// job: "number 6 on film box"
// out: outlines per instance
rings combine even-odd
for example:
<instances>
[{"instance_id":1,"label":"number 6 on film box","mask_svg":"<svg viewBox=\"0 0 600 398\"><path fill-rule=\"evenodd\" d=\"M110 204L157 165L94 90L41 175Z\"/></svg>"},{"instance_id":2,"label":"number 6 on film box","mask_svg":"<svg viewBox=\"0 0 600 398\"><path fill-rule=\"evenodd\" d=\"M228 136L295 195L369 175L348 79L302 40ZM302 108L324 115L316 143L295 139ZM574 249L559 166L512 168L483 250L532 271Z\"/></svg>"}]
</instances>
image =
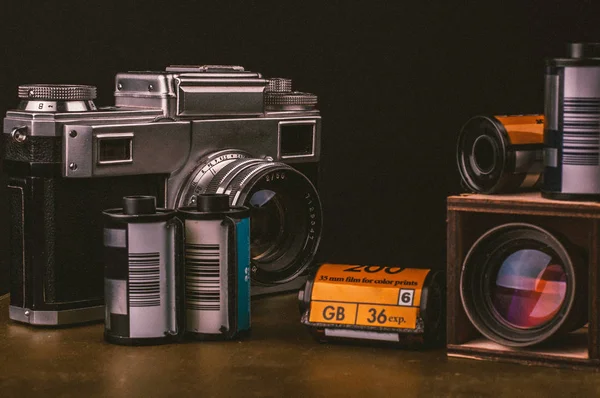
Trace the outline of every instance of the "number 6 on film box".
<instances>
[{"instance_id":1,"label":"number 6 on film box","mask_svg":"<svg viewBox=\"0 0 600 398\"><path fill-rule=\"evenodd\" d=\"M319 341L341 340L386 342L405 346L430 346L444 342L444 275L442 271L434 271L427 269L405 268L397 266L378 266L323 264L309 278L304 287L299 293L299 303L302 315L301 320Z\"/></svg>"}]
</instances>

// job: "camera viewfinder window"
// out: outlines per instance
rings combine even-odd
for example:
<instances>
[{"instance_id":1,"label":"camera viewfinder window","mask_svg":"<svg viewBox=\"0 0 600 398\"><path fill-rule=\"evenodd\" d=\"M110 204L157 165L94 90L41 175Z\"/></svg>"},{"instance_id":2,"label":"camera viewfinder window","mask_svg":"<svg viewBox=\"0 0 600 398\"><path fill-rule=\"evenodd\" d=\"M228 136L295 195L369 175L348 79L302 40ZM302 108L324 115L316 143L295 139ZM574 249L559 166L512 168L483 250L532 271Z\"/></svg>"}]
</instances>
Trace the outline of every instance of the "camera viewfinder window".
<instances>
[{"instance_id":1,"label":"camera viewfinder window","mask_svg":"<svg viewBox=\"0 0 600 398\"><path fill-rule=\"evenodd\" d=\"M99 145L98 152L98 164L110 164L128 162L132 162L132 138L108 138L97 141Z\"/></svg>"},{"instance_id":2,"label":"camera viewfinder window","mask_svg":"<svg viewBox=\"0 0 600 398\"><path fill-rule=\"evenodd\" d=\"M313 155L314 149L314 134L315 124L280 124L280 157L285 158L301 156Z\"/></svg>"}]
</instances>

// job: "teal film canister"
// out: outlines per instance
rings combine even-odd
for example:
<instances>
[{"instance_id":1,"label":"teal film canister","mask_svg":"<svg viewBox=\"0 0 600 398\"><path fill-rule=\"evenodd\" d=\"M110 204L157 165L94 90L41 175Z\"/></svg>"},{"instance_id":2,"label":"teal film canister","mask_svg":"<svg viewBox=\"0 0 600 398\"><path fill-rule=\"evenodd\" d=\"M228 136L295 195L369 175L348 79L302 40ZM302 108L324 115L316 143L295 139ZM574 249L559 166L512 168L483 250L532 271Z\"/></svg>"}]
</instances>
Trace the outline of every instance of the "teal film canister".
<instances>
[{"instance_id":1,"label":"teal film canister","mask_svg":"<svg viewBox=\"0 0 600 398\"><path fill-rule=\"evenodd\" d=\"M228 340L240 338L249 333L251 324L250 311L250 210L245 207L230 207L228 194L202 194L197 196L196 206L180 208L178 214L184 224L185 234L185 252L184 256L185 292L184 304L185 312L185 337L203 340Z\"/></svg>"}]
</instances>

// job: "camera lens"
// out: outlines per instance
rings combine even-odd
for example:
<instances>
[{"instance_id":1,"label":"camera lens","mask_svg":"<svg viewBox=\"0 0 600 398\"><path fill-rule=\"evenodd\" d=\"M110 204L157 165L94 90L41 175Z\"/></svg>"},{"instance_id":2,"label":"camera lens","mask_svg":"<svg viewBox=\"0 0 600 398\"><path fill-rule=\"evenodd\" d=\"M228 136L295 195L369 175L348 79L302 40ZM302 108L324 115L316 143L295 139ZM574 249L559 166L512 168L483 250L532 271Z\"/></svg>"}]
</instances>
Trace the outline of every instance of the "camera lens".
<instances>
[{"instance_id":1,"label":"camera lens","mask_svg":"<svg viewBox=\"0 0 600 398\"><path fill-rule=\"evenodd\" d=\"M313 261L321 237L322 219L321 204L315 188L309 179L297 170L287 164L249 157L228 151L224 151L208 159L192 178L179 201L180 206L191 205L194 195L198 193L220 193L229 195L231 206L244 206L250 208L252 277L255 281L265 284L283 283L292 280L304 271Z\"/></svg>"},{"instance_id":2,"label":"camera lens","mask_svg":"<svg viewBox=\"0 0 600 398\"><path fill-rule=\"evenodd\" d=\"M564 247L560 241L546 230L530 224L513 223L501 225L483 234L472 246L465 259L461 275L461 299L466 313L472 323L483 335L496 342L508 346L521 347L541 343L553 335L565 333L583 326L586 320L586 286L582 278L581 261Z\"/></svg>"},{"instance_id":3,"label":"camera lens","mask_svg":"<svg viewBox=\"0 0 600 398\"><path fill-rule=\"evenodd\" d=\"M299 268L304 269L304 266L291 266L294 262L294 256L302 254L305 239L308 235L310 216L303 205L301 196L292 194L282 186L278 191L258 187L251 190L247 204L251 210L251 252L253 263L258 267L255 271L256 279L269 283L278 281L280 278L288 280L288 275L295 275Z\"/></svg>"}]
</instances>

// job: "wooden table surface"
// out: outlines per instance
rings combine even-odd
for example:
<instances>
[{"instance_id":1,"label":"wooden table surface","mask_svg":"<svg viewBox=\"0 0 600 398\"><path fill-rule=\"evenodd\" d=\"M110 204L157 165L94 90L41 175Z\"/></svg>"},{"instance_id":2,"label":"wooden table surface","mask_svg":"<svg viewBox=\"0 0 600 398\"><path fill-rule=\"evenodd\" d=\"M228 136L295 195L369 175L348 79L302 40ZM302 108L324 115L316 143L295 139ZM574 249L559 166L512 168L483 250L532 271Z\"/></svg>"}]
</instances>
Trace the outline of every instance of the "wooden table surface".
<instances>
[{"instance_id":1,"label":"wooden table surface","mask_svg":"<svg viewBox=\"0 0 600 398\"><path fill-rule=\"evenodd\" d=\"M573 396L591 397L600 395L600 373L446 358L444 350L414 351L378 347L320 344L315 342L300 323L295 294L253 300L253 334L248 340L241 342L192 342L183 344L143 347L129 347L112 345L102 341L103 324L63 328L35 328L15 323L8 319L8 296L0 297L0 397L188 397L335 397L339 396L386 397L436 397L445 396L468 397L536 397Z\"/></svg>"}]
</instances>

